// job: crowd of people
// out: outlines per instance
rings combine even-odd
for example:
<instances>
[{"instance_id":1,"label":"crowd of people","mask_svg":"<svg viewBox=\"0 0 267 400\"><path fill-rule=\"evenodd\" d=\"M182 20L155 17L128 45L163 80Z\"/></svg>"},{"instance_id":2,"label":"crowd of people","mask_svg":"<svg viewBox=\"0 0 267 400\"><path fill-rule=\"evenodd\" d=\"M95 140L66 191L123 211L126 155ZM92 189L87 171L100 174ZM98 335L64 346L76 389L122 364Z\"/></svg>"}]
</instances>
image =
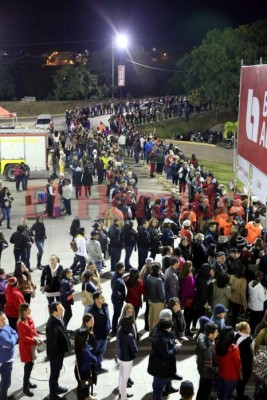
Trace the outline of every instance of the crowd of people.
<instances>
[{"instance_id":1,"label":"crowd of people","mask_svg":"<svg viewBox=\"0 0 267 400\"><path fill-rule=\"evenodd\" d=\"M172 386L172 381L183 379L176 357L181 345L188 340L196 341L197 366L200 377L196 400L205 400L213 397L221 400L229 400L236 389L237 400L246 400L245 389L252 372L255 376L255 400L263 400L266 389L267 367L267 272L266 207L254 198L251 204L237 196L230 196L212 173L199 164L196 155L188 159L178 148L150 135L144 135L119 114L115 117L118 129L107 129L101 122L96 133L87 124L88 117L81 108L67 114L68 136L64 141L54 132L51 175L46 186L47 198L46 212L48 217L55 216L56 198L60 200L60 212L71 216L71 202L73 190L78 201L92 195L92 184L106 185L106 200L109 209L93 223L89 237L80 219L74 218L70 226L71 246L74 257L72 265L63 268L57 255L52 254L47 265L41 264L46 234L44 218L40 215L31 227L25 217L10 238L10 243L14 244L14 275L6 280L4 268L0 269L0 351L1 397L6 400L11 380L12 357L17 341L24 368L23 393L33 398L36 385L30 382L36 347L41 344L31 316L30 304L35 295L36 287L31 278L30 251L34 242L38 250L36 267L41 270L40 289L46 295L50 314L46 327L46 347L51 369L49 383L50 400L55 400L69 389L59 385L58 381L65 354L71 349L67 326L72 317L74 287L78 282L82 282L82 303L84 307L84 316L75 334L75 376L78 382L77 399L95 398L90 389L99 374L108 373L104 358L110 336L116 337L116 357L119 367L119 396L123 400L130 396L125 390L134 384L130 376L138 352L139 336L136 319L144 310L144 330L149 332L151 343L147 372L153 376L153 400L157 400L179 390ZM138 173L129 163L132 159L137 163L148 164L150 177L166 175L173 187L170 194L151 201L151 196L138 192ZM6 219L10 228L10 219L11 195L7 188L0 188L1 221ZM101 281L110 262L111 299L106 301ZM180 392L184 399L192 399L194 392L191 382L186 381L181 384ZM0 255L7 244L2 233ZM134 261L133 253L137 251L138 261ZM67 167L70 172L70 178L65 177ZM113 308L112 319L109 310L111 304Z\"/></svg>"}]
</instances>

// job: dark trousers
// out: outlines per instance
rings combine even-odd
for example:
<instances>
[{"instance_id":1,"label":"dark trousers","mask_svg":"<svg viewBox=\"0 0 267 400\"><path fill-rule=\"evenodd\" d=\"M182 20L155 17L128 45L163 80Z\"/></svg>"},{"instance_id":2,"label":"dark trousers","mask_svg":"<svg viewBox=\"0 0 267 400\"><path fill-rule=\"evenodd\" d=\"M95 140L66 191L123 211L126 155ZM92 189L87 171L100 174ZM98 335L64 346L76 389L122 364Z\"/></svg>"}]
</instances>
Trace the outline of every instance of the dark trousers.
<instances>
[{"instance_id":1,"label":"dark trousers","mask_svg":"<svg viewBox=\"0 0 267 400\"><path fill-rule=\"evenodd\" d=\"M147 331L149 331L149 303L147 299L146 301L146 306L145 313L144 317L145 323L144 329Z\"/></svg>"},{"instance_id":2,"label":"dark trousers","mask_svg":"<svg viewBox=\"0 0 267 400\"><path fill-rule=\"evenodd\" d=\"M25 363L24 368L23 389L24 392L28 390L29 388L30 377L33 367L33 362L27 362L29 363Z\"/></svg>"},{"instance_id":3,"label":"dark trousers","mask_svg":"<svg viewBox=\"0 0 267 400\"><path fill-rule=\"evenodd\" d=\"M80 186L75 186L75 195L77 200L79 197L81 197L82 191L82 187Z\"/></svg>"},{"instance_id":4,"label":"dark trousers","mask_svg":"<svg viewBox=\"0 0 267 400\"><path fill-rule=\"evenodd\" d=\"M15 318L7 316L9 323L10 327L16 331L17 331L17 324L18 318Z\"/></svg>"},{"instance_id":5,"label":"dark trousers","mask_svg":"<svg viewBox=\"0 0 267 400\"><path fill-rule=\"evenodd\" d=\"M75 256L76 260L71 267L73 274L73 275L77 274L77 271L79 271L80 276L84 270L86 266L86 261L84 257L76 254Z\"/></svg>"},{"instance_id":6,"label":"dark trousers","mask_svg":"<svg viewBox=\"0 0 267 400\"><path fill-rule=\"evenodd\" d=\"M116 334L117 333L118 325L118 321L120 317L123 306L123 301L113 301L112 299L113 307L114 311L112 321L112 332Z\"/></svg>"},{"instance_id":7,"label":"dark trousers","mask_svg":"<svg viewBox=\"0 0 267 400\"><path fill-rule=\"evenodd\" d=\"M63 364L64 354L60 354L62 355L53 356L49 356L50 366L49 388L50 392L50 396L51 398L56 396L57 394L58 385L58 381Z\"/></svg>"},{"instance_id":8,"label":"dark trousers","mask_svg":"<svg viewBox=\"0 0 267 400\"><path fill-rule=\"evenodd\" d=\"M238 316L241 310L241 307L243 307L239 304L231 301L230 304L232 312L231 321L231 326L235 327L235 326L237 322Z\"/></svg>"},{"instance_id":9,"label":"dark trousers","mask_svg":"<svg viewBox=\"0 0 267 400\"><path fill-rule=\"evenodd\" d=\"M60 296L50 296L52 297L47 297L48 305L52 304L54 301L60 301Z\"/></svg>"},{"instance_id":10,"label":"dark trousers","mask_svg":"<svg viewBox=\"0 0 267 400\"><path fill-rule=\"evenodd\" d=\"M129 271L131 267L130 262L130 258L132 254L134 247L135 246L128 245L124 245L125 253L125 270L128 271Z\"/></svg>"},{"instance_id":11,"label":"dark trousers","mask_svg":"<svg viewBox=\"0 0 267 400\"><path fill-rule=\"evenodd\" d=\"M256 311L250 310L250 317L249 324L251 328L251 333L253 334L257 325L262 321L264 313L264 311Z\"/></svg>"},{"instance_id":12,"label":"dark trousers","mask_svg":"<svg viewBox=\"0 0 267 400\"><path fill-rule=\"evenodd\" d=\"M162 396L162 391L164 387L167 383L168 382L168 378L163 378L154 376L152 385L153 391L153 400L161 400Z\"/></svg>"},{"instance_id":13,"label":"dark trousers","mask_svg":"<svg viewBox=\"0 0 267 400\"><path fill-rule=\"evenodd\" d=\"M213 384L213 379L209 379L200 377L199 384L199 388L197 394L196 400L208 400L210 396L212 390Z\"/></svg>"},{"instance_id":14,"label":"dark trousers","mask_svg":"<svg viewBox=\"0 0 267 400\"><path fill-rule=\"evenodd\" d=\"M121 255L121 248L116 248L112 247L111 250L111 271L115 271L116 268L116 264L120 261Z\"/></svg>"},{"instance_id":15,"label":"dark trousers","mask_svg":"<svg viewBox=\"0 0 267 400\"><path fill-rule=\"evenodd\" d=\"M237 383L236 388L237 397L235 398L238 400L243 400L244 398L245 388L249 379L251 375L252 370L251 366L248 368L242 368L242 373L243 377L242 382L240 379Z\"/></svg>"},{"instance_id":16,"label":"dark trousers","mask_svg":"<svg viewBox=\"0 0 267 400\"><path fill-rule=\"evenodd\" d=\"M28 269L30 269L30 260L31 246L27 246L24 250L24 252L25 264Z\"/></svg>"},{"instance_id":17,"label":"dark trousers","mask_svg":"<svg viewBox=\"0 0 267 400\"><path fill-rule=\"evenodd\" d=\"M15 179L16 190L19 191L20 189L20 184L22 181L22 177L20 176L16 176Z\"/></svg>"},{"instance_id":18,"label":"dark trousers","mask_svg":"<svg viewBox=\"0 0 267 400\"><path fill-rule=\"evenodd\" d=\"M25 253L24 249L18 249L14 248L14 252L15 264L17 261L21 261L25 262Z\"/></svg>"},{"instance_id":19,"label":"dark trousers","mask_svg":"<svg viewBox=\"0 0 267 400\"><path fill-rule=\"evenodd\" d=\"M232 399L231 398L236 386L237 381L230 381L222 379L220 376L217 379L217 390L218 400Z\"/></svg>"},{"instance_id":20,"label":"dark trousers","mask_svg":"<svg viewBox=\"0 0 267 400\"><path fill-rule=\"evenodd\" d=\"M184 307L184 317L186 325L186 330L190 330L191 323L193 319L193 307Z\"/></svg>"},{"instance_id":21,"label":"dark trousers","mask_svg":"<svg viewBox=\"0 0 267 400\"><path fill-rule=\"evenodd\" d=\"M145 264L145 261L148 256L148 249L142 248L139 247L138 250L138 266L139 272Z\"/></svg>"},{"instance_id":22,"label":"dark trousers","mask_svg":"<svg viewBox=\"0 0 267 400\"><path fill-rule=\"evenodd\" d=\"M65 310L63 318L63 322L64 322L66 329L69 322L72 317L73 313L72 315L72 306L68 301L66 302L62 302L62 304Z\"/></svg>"},{"instance_id":23,"label":"dark trousers","mask_svg":"<svg viewBox=\"0 0 267 400\"><path fill-rule=\"evenodd\" d=\"M54 199L55 197L48 194L47 197L47 209L46 209L48 216L53 216L54 203Z\"/></svg>"},{"instance_id":24,"label":"dark trousers","mask_svg":"<svg viewBox=\"0 0 267 400\"><path fill-rule=\"evenodd\" d=\"M68 215L71 215L71 199L69 199L63 198L63 201L66 212Z\"/></svg>"},{"instance_id":25,"label":"dark trousers","mask_svg":"<svg viewBox=\"0 0 267 400\"><path fill-rule=\"evenodd\" d=\"M1 364L0 369L0 375L1 379L0 386L0 400L7 400L7 393L9 388L11 384L11 378L13 363L11 362L5 362Z\"/></svg>"}]
</instances>

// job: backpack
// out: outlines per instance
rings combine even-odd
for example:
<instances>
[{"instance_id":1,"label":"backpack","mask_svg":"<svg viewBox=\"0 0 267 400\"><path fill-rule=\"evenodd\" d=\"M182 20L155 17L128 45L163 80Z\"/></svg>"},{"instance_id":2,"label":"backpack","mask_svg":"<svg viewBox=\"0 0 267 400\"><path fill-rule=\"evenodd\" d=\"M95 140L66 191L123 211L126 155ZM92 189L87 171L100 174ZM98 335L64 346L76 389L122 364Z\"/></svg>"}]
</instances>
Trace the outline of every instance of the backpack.
<instances>
[{"instance_id":1,"label":"backpack","mask_svg":"<svg viewBox=\"0 0 267 400\"><path fill-rule=\"evenodd\" d=\"M70 242L70 246L74 253L75 251L75 254L78 250L77 244L75 240L73 240Z\"/></svg>"}]
</instances>

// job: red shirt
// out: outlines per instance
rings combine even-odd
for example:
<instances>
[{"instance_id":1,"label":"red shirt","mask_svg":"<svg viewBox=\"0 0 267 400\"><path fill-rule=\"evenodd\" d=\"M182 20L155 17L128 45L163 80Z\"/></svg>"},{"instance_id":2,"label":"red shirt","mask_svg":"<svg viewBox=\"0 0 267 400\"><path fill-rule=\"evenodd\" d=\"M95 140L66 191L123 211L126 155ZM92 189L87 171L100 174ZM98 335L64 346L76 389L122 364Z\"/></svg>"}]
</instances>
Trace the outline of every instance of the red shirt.
<instances>
[{"instance_id":1,"label":"red shirt","mask_svg":"<svg viewBox=\"0 0 267 400\"><path fill-rule=\"evenodd\" d=\"M129 287L127 284L127 280L126 283L127 291L126 302L132 304L133 307L141 307L142 305L142 296L144 293L144 285L142 280L140 279L139 278L136 285L132 287Z\"/></svg>"},{"instance_id":2,"label":"red shirt","mask_svg":"<svg viewBox=\"0 0 267 400\"><path fill-rule=\"evenodd\" d=\"M217 357L218 370L219 376L225 380L230 381L237 381L239 378L239 374L242 368L241 366L241 362L239 349L237 345L233 344L229 347L227 354L225 356L221 356L217 354L216 359Z\"/></svg>"},{"instance_id":3,"label":"red shirt","mask_svg":"<svg viewBox=\"0 0 267 400\"><path fill-rule=\"evenodd\" d=\"M14 318L18 318L19 316L19 308L20 304L25 303L25 300L23 295L19 290L17 287L13 287L9 285L7 285L5 291L6 299L5 312L8 317Z\"/></svg>"}]
</instances>

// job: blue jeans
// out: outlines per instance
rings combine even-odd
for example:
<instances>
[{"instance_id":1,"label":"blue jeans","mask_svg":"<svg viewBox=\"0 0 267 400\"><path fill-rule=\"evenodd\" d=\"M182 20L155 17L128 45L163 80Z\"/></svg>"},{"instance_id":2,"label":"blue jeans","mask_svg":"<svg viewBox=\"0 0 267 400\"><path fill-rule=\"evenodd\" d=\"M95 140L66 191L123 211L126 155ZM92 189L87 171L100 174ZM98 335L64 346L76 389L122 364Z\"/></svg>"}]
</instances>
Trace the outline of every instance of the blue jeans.
<instances>
[{"instance_id":1,"label":"blue jeans","mask_svg":"<svg viewBox=\"0 0 267 400\"><path fill-rule=\"evenodd\" d=\"M77 261L76 265L72 268L73 275L78 273L76 272L79 271L80 275L82 274L86 266L86 261L84 257L76 254L75 256L77 260Z\"/></svg>"},{"instance_id":2,"label":"blue jeans","mask_svg":"<svg viewBox=\"0 0 267 400\"><path fill-rule=\"evenodd\" d=\"M152 385L153 391L153 400L161 400L162 396L162 391L164 387L167 383L168 382L168 378L163 378L154 376Z\"/></svg>"},{"instance_id":3,"label":"blue jeans","mask_svg":"<svg viewBox=\"0 0 267 400\"><path fill-rule=\"evenodd\" d=\"M102 366L103 356L106 351L107 345L107 339L97 339L98 352L97 359L97 369L100 369Z\"/></svg>"},{"instance_id":4,"label":"blue jeans","mask_svg":"<svg viewBox=\"0 0 267 400\"><path fill-rule=\"evenodd\" d=\"M2 221L5 220L7 220L7 227L10 226L10 221L11 211L11 207L7 207L9 208L1 208L2 214Z\"/></svg>"},{"instance_id":5,"label":"blue jeans","mask_svg":"<svg viewBox=\"0 0 267 400\"><path fill-rule=\"evenodd\" d=\"M38 250L38 255L41 256L43 255L44 249L44 240L39 241L35 240L35 244Z\"/></svg>"},{"instance_id":6,"label":"blue jeans","mask_svg":"<svg viewBox=\"0 0 267 400\"><path fill-rule=\"evenodd\" d=\"M11 378L13 363L11 362L3 362L0 368L1 383L0 381L0 400L7 400L7 393L9 388L11 384Z\"/></svg>"},{"instance_id":7,"label":"blue jeans","mask_svg":"<svg viewBox=\"0 0 267 400\"><path fill-rule=\"evenodd\" d=\"M235 389L237 382L238 381L232 381L224 380L222 377L218 376L217 381L217 390L218 400L231 400L232 395Z\"/></svg>"},{"instance_id":8,"label":"blue jeans","mask_svg":"<svg viewBox=\"0 0 267 400\"><path fill-rule=\"evenodd\" d=\"M97 269L100 275L102 268L102 261L96 261L95 264Z\"/></svg>"},{"instance_id":9,"label":"blue jeans","mask_svg":"<svg viewBox=\"0 0 267 400\"><path fill-rule=\"evenodd\" d=\"M130 258L132 254L134 247L135 246L128 245L124 245L125 253L125 270L128 271L129 271L131 267L130 262Z\"/></svg>"}]
</instances>

